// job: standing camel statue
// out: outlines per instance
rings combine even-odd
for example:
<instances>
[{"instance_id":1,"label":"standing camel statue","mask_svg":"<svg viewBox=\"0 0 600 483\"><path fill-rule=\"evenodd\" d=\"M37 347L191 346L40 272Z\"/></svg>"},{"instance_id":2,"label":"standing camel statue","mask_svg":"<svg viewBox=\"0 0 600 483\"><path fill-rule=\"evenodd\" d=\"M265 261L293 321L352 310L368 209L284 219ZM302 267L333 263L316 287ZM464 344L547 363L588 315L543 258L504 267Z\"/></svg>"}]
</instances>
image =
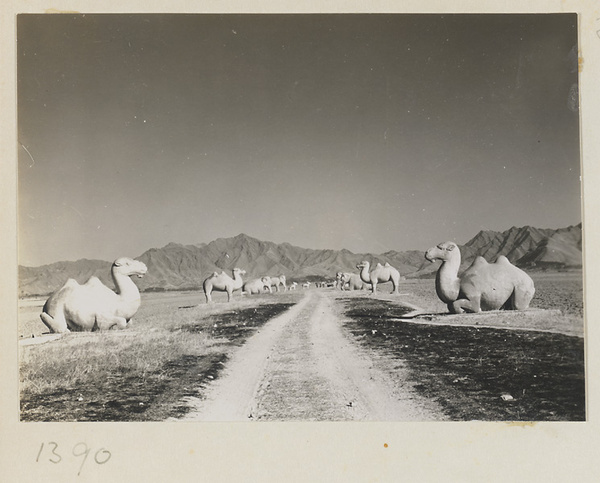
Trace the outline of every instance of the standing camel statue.
<instances>
[{"instance_id":1,"label":"standing camel statue","mask_svg":"<svg viewBox=\"0 0 600 483\"><path fill-rule=\"evenodd\" d=\"M369 272L370 263L367 261L363 261L356 266L360 271L360 277L364 283L371 283L372 294L376 293L378 283L385 283L391 281L393 286L392 293L394 294L398 294L399 282L401 277L397 269L393 267L388 263L386 261L385 265L377 264L373 271Z\"/></svg>"},{"instance_id":2,"label":"standing camel statue","mask_svg":"<svg viewBox=\"0 0 600 483\"><path fill-rule=\"evenodd\" d=\"M499 256L495 263L489 263L482 257L478 256L467 270L458 278L458 272L461 262L461 255L458 246L452 242L444 242L426 251L425 258L430 261L441 260L442 262L436 276L436 291L440 299L447 304L449 312L459 314L465 311L474 312L503 309L510 310L524 310L528 308L535 292L533 280L523 271L514 265L504 256Z\"/></svg>"},{"instance_id":3,"label":"standing camel statue","mask_svg":"<svg viewBox=\"0 0 600 483\"><path fill-rule=\"evenodd\" d=\"M274 286L277 292L279 292L279 286L282 285L284 289L284 291L287 291L286 280L286 279L285 275L279 275L281 276L269 277L272 288Z\"/></svg>"},{"instance_id":4,"label":"standing camel statue","mask_svg":"<svg viewBox=\"0 0 600 483\"><path fill-rule=\"evenodd\" d=\"M141 278L147 271L146 265L139 261L123 257L118 259L112 264L111 273L117 291L110 290L96 277L91 277L83 286L73 279L69 279L62 287L51 295L47 300L40 315L42 322L54 333L64 333L72 331L88 331L103 330L115 328L124 329L140 307L141 301L139 290L130 277L135 275Z\"/></svg>"},{"instance_id":5,"label":"standing camel statue","mask_svg":"<svg viewBox=\"0 0 600 483\"><path fill-rule=\"evenodd\" d=\"M228 298L228 302L230 302L233 292L242 288L243 282L241 275L245 275L246 271L235 267L233 270L233 278L232 278L224 272L221 273L215 272L203 282L203 287L206 298L206 303L212 303L212 297L211 295L213 290L223 292L227 292Z\"/></svg>"}]
</instances>

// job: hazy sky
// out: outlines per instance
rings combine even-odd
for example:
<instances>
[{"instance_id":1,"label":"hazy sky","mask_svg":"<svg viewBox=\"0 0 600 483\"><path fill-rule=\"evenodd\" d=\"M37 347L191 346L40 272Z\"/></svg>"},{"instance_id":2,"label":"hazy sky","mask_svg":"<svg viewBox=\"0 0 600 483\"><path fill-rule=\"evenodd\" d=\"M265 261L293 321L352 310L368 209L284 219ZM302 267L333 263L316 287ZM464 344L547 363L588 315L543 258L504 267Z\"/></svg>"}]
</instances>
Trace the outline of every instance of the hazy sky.
<instances>
[{"instance_id":1,"label":"hazy sky","mask_svg":"<svg viewBox=\"0 0 600 483\"><path fill-rule=\"evenodd\" d=\"M112 260L120 256L138 256L146 250L173 242L191 244L244 233L261 239L307 247L381 253L390 250L425 249L446 239L464 243L482 229L505 230L512 226L563 227L581 222L578 113L572 99L577 84L576 15L344 15L20 15L18 21L18 67L20 264L32 266L82 258Z\"/></svg>"}]
</instances>

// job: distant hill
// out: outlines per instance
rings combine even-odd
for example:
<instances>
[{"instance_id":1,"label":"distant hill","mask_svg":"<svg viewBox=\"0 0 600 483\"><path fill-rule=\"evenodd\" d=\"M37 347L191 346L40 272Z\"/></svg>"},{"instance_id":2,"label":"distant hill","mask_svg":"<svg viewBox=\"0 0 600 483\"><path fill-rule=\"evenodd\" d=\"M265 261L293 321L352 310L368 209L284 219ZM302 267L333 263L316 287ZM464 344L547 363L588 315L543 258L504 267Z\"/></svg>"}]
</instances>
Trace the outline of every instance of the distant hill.
<instances>
[{"instance_id":1,"label":"distant hill","mask_svg":"<svg viewBox=\"0 0 600 483\"><path fill-rule=\"evenodd\" d=\"M82 259L74 262L70 261L63 261L38 267L25 267L19 266L19 295L22 296L43 294L47 294L52 292L61 286L69 278L73 278L82 283L92 276L96 276L109 286L113 286L110 273L111 263L106 261Z\"/></svg>"},{"instance_id":2,"label":"distant hill","mask_svg":"<svg viewBox=\"0 0 600 483\"><path fill-rule=\"evenodd\" d=\"M337 271L355 272L357 263L366 259L372 264L389 262L408 278L433 276L438 267L438 263L432 264L424 259L424 249L401 252L391 251L378 255L353 253L347 250L318 250L296 247L288 243L277 244L241 234L231 238L220 238L207 244L185 245L170 243L162 248L153 248L136 257L147 265L149 271L144 278L135 280L141 290L150 291L175 290L196 290L201 288L203 280L215 271L230 271L236 266L248 271L244 279L256 278L265 275L275 275L284 274L289 280L302 280L333 279ZM515 264L527 269L557 269L582 266L582 231L581 224L557 230L528 227L514 227L504 232L482 231L461 247L464 270L479 254L491 262L499 255L505 255ZM111 287L110 262L97 260L80 260L75 262L60 262L39 267L19 267L19 296L48 294L60 287L70 277L83 284L93 274Z\"/></svg>"},{"instance_id":3,"label":"distant hill","mask_svg":"<svg viewBox=\"0 0 600 483\"><path fill-rule=\"evenodd\" d=\"M528 226L519 228L513 227L503 232L489 231L481 231L464 245L460 246L462 259L461 270L466 269L478 255L491 262L495 261L498 256L504 255L514 264L526 270L577 268L582 267L582 223L562 229L540 229ZM426 261L411 276L422 277L437 271L439 263L432 264Z\"/></svg>"}]
</instances>

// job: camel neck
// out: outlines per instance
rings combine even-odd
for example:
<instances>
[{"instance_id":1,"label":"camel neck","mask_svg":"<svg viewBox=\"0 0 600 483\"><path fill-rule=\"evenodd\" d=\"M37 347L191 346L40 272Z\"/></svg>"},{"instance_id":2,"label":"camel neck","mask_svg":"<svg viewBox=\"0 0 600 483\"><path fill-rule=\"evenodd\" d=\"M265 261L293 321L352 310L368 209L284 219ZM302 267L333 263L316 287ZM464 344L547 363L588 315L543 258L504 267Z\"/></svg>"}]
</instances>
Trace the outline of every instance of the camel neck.
<instances>
[{"instance_id":1,"label":"camel neck","mask_svg":"<svg viewBox=\"0 0 600 483\"><path fill-rule=\"evenodd\" d=\"M111 271L116 290L115 290L118 295L123 298L134 298L139 299L139 289L131 279L129 276L121 274L117 272L114 269Z\"/></svg>"},{"instance_id":2,"label":"camel neck","mask_svg":"<svg viewBox=\"0 0 600 483\"><path fill-rule=\"evenodd\" d=\"M115 287L115 291L119 300L118 309L116 315L129 319L138 309L141 303L141 299L138 287L134 283L129 276L117 273L114 269L111 272Z\"/></svg>"},{"instance_id":3,"label":"camel neck","mask_svg":"<svg viewBox=\"0 0 600 483\"><path fill-rule=\"evenodd\" d=\"M239 272L234 272L233 275L234 288L241 288L243 284L243 281Z\"/></svg>"},{"instance_id":4,"label":"camel neck","mask_svg":"<svg viewBox=\"0 0 600 483\"><path fill-rule=\"evenodd\" d=\"M370 283L369 272L369 265L366 265L361 268L360 275L361 280L366 283Z\"/></svg>"},{"instance_id":5,"label":"camel neck","mask_svg":"<svg viewBox=\"0 0 600 483\"><path fill-rule=\"evenodd\" d=\"M443 262L438 271L436 277L436 292L441 300L447 303L457 300L460 289L460 281L458 277L458 272L460 265L460 256Z\"/></svg>"}]
</instances>

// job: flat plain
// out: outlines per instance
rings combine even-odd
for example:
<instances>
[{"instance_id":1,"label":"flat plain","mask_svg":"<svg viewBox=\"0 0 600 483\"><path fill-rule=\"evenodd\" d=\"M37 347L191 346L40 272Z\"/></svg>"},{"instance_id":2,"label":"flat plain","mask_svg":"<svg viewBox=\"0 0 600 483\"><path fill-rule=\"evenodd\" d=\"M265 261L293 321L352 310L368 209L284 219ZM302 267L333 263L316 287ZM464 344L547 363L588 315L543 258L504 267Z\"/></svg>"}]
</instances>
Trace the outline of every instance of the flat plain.
<instances>
[{"instance_id":1,"label":"flat plain","mask_svg":"<svg viewBox=\"0 0 600 483\"><path fill-rule=\"evenodd\" d=\"M403 280L399 295L390 295L388 284L381 285L378 294L315 288L243 297L236 293L231 303L220 293L209 306L200 292L143 293L141 308L127 330L69 334L53 340L38 317L45 299L22 299L19 305L21 416L22 421L304 420L453 421L475 420L500 421L585 421L585 372L583 283L580 272L533 273L537 291L530 310L523 312L496 311L484 314L450 315L436 296L433 279ZM425 315L406 319L417 307Z\"/></svg>"}]
</instances>

